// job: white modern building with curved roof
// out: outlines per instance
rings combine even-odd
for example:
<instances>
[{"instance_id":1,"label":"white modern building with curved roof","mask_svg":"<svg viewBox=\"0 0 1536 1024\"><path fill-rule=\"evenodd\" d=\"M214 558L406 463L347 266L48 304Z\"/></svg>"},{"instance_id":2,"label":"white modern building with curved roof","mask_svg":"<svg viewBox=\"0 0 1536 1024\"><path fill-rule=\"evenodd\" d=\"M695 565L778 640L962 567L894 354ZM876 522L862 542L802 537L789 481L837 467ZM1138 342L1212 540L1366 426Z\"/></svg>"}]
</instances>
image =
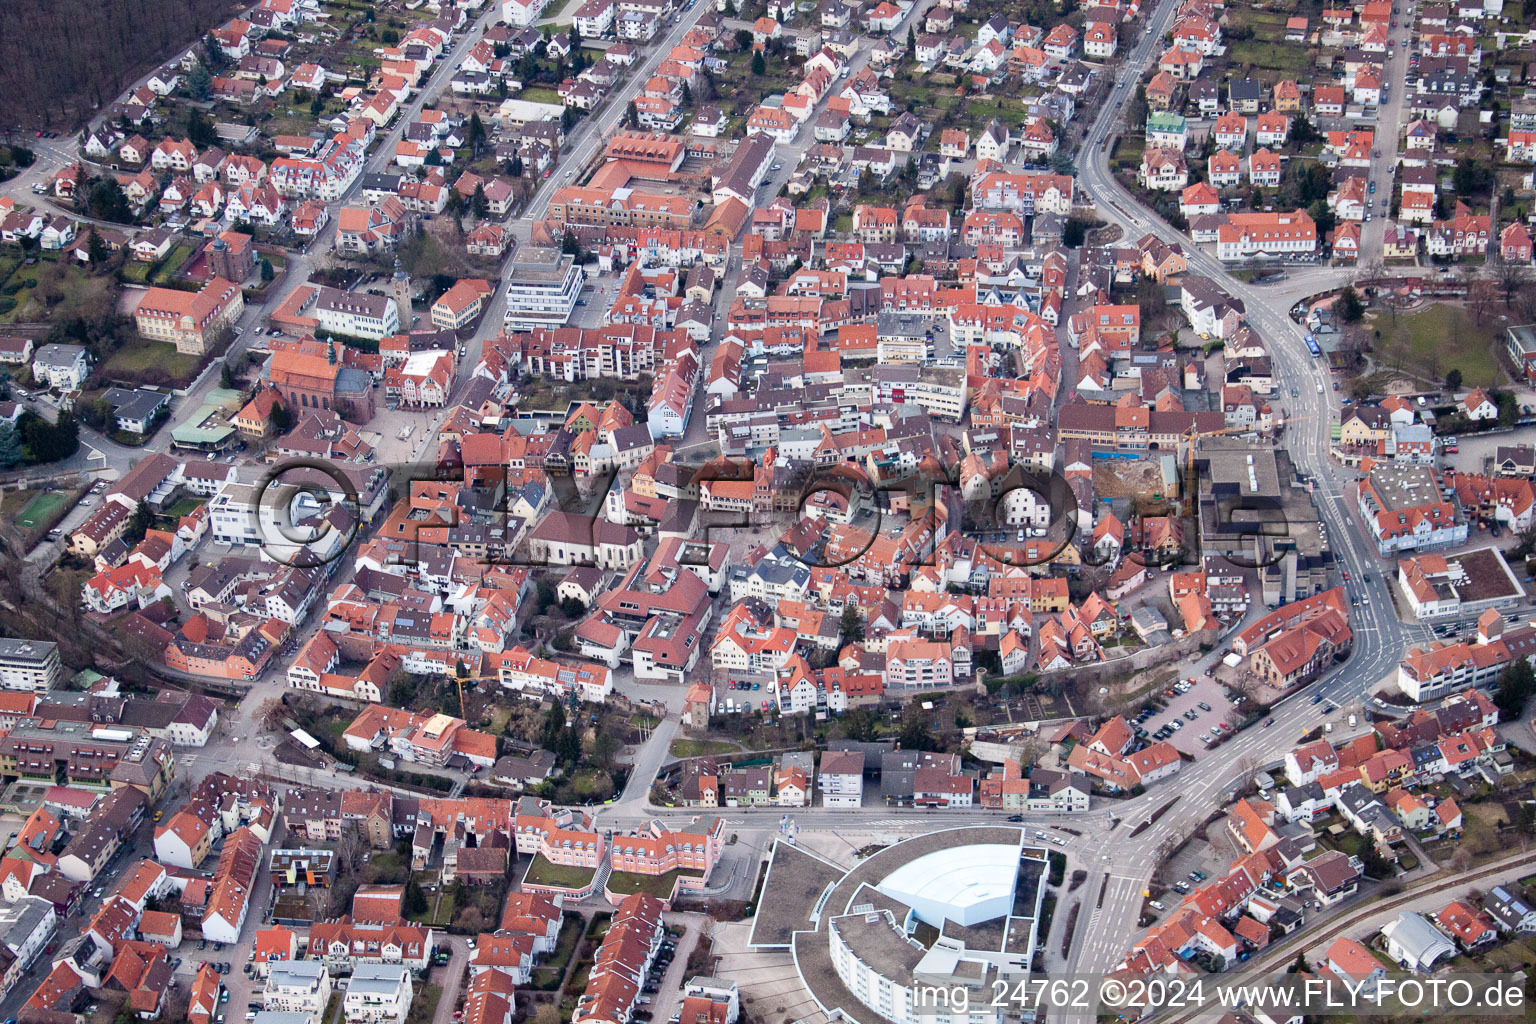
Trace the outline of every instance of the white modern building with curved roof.
<instances>
[{"instance_id":1,"label":"white modern building with curved roof","mask_svg":"<svg viewBox=\"0 0 1536 1024\"><path fill-rule=\"evenodd\" d=\"M750 944L756 949L789 948L803 983L823 1012L857 1024L997 1024L1020 1015L1022 1007L1007 1001L994 1003L997 991L1011 992L1028 979L1047 869L1047 850L1027 845L1021 828L988 826L949 829L910 839L882 850L846 871L784 842L775 845L764 889L779 894L759 907Z\"/></svg>"}]
</instances>

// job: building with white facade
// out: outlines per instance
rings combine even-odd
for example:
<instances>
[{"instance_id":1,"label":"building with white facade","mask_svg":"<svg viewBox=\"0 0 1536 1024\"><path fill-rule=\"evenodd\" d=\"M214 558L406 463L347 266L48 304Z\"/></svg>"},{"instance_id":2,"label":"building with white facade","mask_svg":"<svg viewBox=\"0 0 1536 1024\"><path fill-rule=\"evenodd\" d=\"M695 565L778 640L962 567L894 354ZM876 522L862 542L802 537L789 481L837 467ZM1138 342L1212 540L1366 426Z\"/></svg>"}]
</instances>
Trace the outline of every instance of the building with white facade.
<instances>
[{"instance_id":1,"label":"building with white facade","mask_svg":"<svg viewBox=\"0 0 1536 1024\"><path fill-rule=\"evenodd\" d=\"M53 688L62 680L63 669L56 644L48 641L8 638L0 638L0 689L39 692Z\"/></svg>"},{"instance_id":2,"label":"building with white facade","mask_svg":"<svg viewBox=\"0 0 1536 1024\"><path fill-rule=\"evenodd\" d=\"M1497 548L1488 547L1449 555L1427 554L1400 560L1398 564L1398 586L1418 622L1477 616L1489 609L1512 607L1524 598L1526 592Z\"/></svg>"},{"instance_id":3,"label":"building with white facade","mask_svg":"<svg viewBox=\"0 0 1536 1024\"><path fill-rule=\"evenodd\" d=\"M349 1024L404 1024L414 995L410 970L400 964L362 963L355 967L343 1001L344 1014Z\"/></svg>"},{"instance_id":4,"label":"building with white facade","mask_svg":"<svg viewBox=\"0 0 1536 1024\"><path fill-rule=\"evenodd\" d=\"M1467 523L1454 502L1446 499L1440 489L1440 482L1434 470L1426 466L1381 464L1374 467L1366 478L1359 483L1358 508L1364 525L1376 541L1379 553L1384 556L1412 550L1430 550L1461 544L1467 540Z\"/></svg>"},{"instance_id":5,"label":"building with white facade","mask_svg":"<svg viewBox=\"0 0 1536 1024\"><path fill-rule=\"evenodd\" d=\"M563 326L569 321L585 281L585 273L572 256L553 248L531 247L520 251L513 261L507 280L505 323L509 330L530 330Z\"/></svg>"},{"instance_id":6,"label":"building with white facade","mask_svg":"<svg viewBox=\"0 0 1536 1024\"><path fill-rule=\"evenodd\" d=\"M1026 846L1022 828L951 828L884 848L816 894L817 906L805 908L809 925L792 938L795 949L824 942L834 971L800 969L801 982L824 1013L837 1008L852 1020L882 1020L902 1024L996 1024L1015 1015L987 995L1028 983L1047 861L1046 851ZM781 842L774 850L764 891L773 891L775 873L796 877L812 869L811 856ZM776 948L761 916L752 930L754 948ZM919 939L921 923L936 938ZM800 915L781 906L772 913ZM849 994L863 1006L848 1004Z\"/></svg>"},{"instance_id":7,"label":"building with white facade","mask_svg":"<svg viewBox=\"0 0 1536 1024\"><path fill-rule=\"evenodd\" d=\"M33 358L32 366L34 378L60 391L67 391L79 388L89 375L89 358L83 346L68 344L55 343L44 345L37 350Z\"/></svg>"},{"instance_id":8,"label":"building with white facade","mask_svg":"<svg viewBox=\"0 0 1536 1024\"><path fill-rule=\"evenodd\" d=\"M861 752L829 751L823 754L817 781L823 796L823 805L827 807L859 807L862 803L862 787L865 755Z\"/></svg>"},{"instance_id":9,"label":"building with white facade","mask_svg":"<svg viewBox=\"0 0 1536 1024\"><path fill-rule=\"evenodd\" d=\"M348 292L328 287L321 287L314 298L312 312L321 330L344 335L376 340L399 332L401 327L399 307L392 297L366 293Z\"/></svg>"},{"instance_id":10,"label":"building with white facade","mask_svg":"<svg viewBox=\"0 0 1536 1024\"><path fill-rule=\"evenodd\" d=\"M265 1009L305 1014L309 1024L318 1024L331 995L332 985L329 971L325 963L319 960L297 960L272 964L262 994Z\"/></svg>"}]
</instances>

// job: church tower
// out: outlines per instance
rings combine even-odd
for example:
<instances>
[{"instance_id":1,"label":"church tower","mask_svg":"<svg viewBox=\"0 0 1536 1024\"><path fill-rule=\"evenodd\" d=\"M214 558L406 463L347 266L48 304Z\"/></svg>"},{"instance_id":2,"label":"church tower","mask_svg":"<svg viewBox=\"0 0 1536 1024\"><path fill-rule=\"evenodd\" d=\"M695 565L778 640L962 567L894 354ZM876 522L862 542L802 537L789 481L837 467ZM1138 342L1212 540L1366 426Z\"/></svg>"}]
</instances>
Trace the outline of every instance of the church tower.
<instances>
[{"instance_id":1,"label":"church tower","mask_svg":"<svg viewBox=\"0 0 1536 1024\"><path fill-rule=\"evenodd\" d=\"M410 276L403 269L397 257L394 263L394 271L390 285L390 296L396 301L402 332L408 333L412 324L411 299L412 292Z\"/></svg>"}]
</instances>

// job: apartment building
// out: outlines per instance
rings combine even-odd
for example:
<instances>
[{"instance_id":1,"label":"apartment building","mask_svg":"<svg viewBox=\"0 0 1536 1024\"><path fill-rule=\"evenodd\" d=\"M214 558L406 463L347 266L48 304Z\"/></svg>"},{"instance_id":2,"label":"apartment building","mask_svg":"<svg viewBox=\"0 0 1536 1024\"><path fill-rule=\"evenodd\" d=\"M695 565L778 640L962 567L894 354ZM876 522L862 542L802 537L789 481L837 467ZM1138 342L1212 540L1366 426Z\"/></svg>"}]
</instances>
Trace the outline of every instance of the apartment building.
<instances>
[{"instance_id":1,"label":"apartment building","mask_svg":"<svg viewBox=\"0 0 1536 1024\"><path fill-rule=\"evenodd\" d=\"M428 969L432 947L432 932L430 928L402 922L384 923L361 923L345 917L337 920L317 922L311 928L309 943L309 957L337 973L347 973L372 964L397 966L419 972Z\"/></svg>"},{"instance_id":2,"label":"apartment building","mask_svg":"<svg viewBox=\"0 0 1536 1024\"><path fill-rule=\"evenodd\" d=\"M1505 630L1503 620L1497 611L1489 610L1480 618L1478 632L1473 641L1433 642L1427 647L1412 647L1398 664L1397 684L1404 694L1416 702L1427 701L1472 687L1486 687L1494 684L1514 658L1536 659L1536 630L1527 625Z\"/></svg>"},{"instance_id":3,"label":"apartment building","mask_svg":"<svg viewBox=\"0 0 1536 1024\"><path fill-rule=\"evenodd\" d=\"M1224 262L1241 261L1257 257L1308 255L1316 252L1317 238L1316 225L1304 210L1288 212L1251 212L1226 214L1225 220L1217 229L1217 256Z\"/></svg>"},{"instance_id":4,"label":"apartment building","mask_svg":"<svg viewBox=\"0 0 1536 1024\"><path fill-rule=\"evenodd\" d=\"M1438 478L1433 469L1422 465L1376 465L1359 485L1358 508L1362 521L1376 541L1381 556L1412 550L1430 550L1465 543L1468 525L1453 501L1447 500L1441 491Z\"/></svg>"},{"instance_id":5,"label":"apartment building","mask_svg":"<svg viewBox=\"0 0 1536 1024\"><path fill-rule=\"evenodd\" d=\"M355 966L343 1000L343 1011L348 1024L405 1024L414 994L411 972L403 964L363 963Z\"/></svg>"},{"instance_id":6,"label":"apartment building","mask_svg":"<svg viewBox=\"0 0 1536 1024\"><path fill-rule=\"evenodd\" d=\"M342 735L349 749L365 752L386 751L402 759L435 767L449 766L455 762L489 768L495 761L496 743L493 735L468 728L464 720L444 714L416 714L380 704L366 706Z\"/></svg>"},{"instance_id":7,"label":"apartment building","mask_svg":"<svg viewBox=\"0 0 1536 1024\"><path fill-rule=\"evenodd\" d=\"M63 669L56 644L48 641L10 638L0 638L0 689L41 693L53 688L62 681Z\"/></svg>"},{"instance_id":8,"label":"apartment building","mask_svg":"<svg viewBox=\"0 0 1536 1024\"><path fill-rule=\"evenodd\" d=\"M585 272L571 256L553 248L529 247L520 250L512 262L507 279L505 326L510 331L525 331L563 326L568 322L585 283Z\"/></svg>"},{"instance_id":9,"label":"apartment building","mask_svg":"<svg viewBox=\"0 0 1536 1024\"><path fill-rule=\"evenodd\" d=\"M858 751L828 751L823 754L818 775L818 787L822 794L823 807L859 807L862 803L862 794L865 754Z\"/></svg>"},{"instance_id":10,"label":"apartment building","mask_svg":"<svg viewBox=\"0 0 1536 1024\"><path fill-rule=\"evenodd\" d=\"M271 966L262 993L262 1000L265 1010L305 1014L310 1024L320 1024L320 1018L330 998L332 985L329 969L322 960L307 959L275 963Z\"/></svg>"}]
</instances>

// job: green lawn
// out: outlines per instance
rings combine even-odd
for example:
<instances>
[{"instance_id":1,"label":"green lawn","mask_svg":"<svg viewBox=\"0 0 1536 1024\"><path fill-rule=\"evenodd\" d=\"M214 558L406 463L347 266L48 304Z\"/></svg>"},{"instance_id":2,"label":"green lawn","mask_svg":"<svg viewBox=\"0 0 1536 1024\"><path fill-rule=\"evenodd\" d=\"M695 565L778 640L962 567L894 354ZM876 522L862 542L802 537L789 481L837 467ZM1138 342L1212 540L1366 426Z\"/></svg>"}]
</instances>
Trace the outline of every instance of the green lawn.
<instances>
[{"instance_id":1,"label":"green lawn","mask_svg":"<svg viewBox=\"0 0 1536 1024\"><path fill-rule=\"evenodd\" d=\"M583 887L591 881L595 873L593 869L561 865L556 865L540 855L533 859L523 879L524 884L555 886L577 889Z\"/></svg>"},{"instance_id":2,"label":"green lawn","mask_svg":"<svg viewBox=\"0 0 1536 1024\"><path fill-rule=\"evenodd\" d=\"M37 493L16 518L18 525L30 530L52 520L65 510L67 497L61 492L54 491Z\"/></svg>"},{"instance_id":3,"label":"green lawn","mask_svg":"<svg viewBox=\"0 0 1536 1024\"><path fill-rule=\"evenodd\" d=\"M584 919L575 913L564 916L558 935L556 948L548 958L545 966L533 969L531 983L533 988L543 991L552 991L559 987L565 968L574 953L577 942L584 928Z\"/></svg>"},{"instance_id":4,"label":"green lawn","mask_svg":"<svg viewBox=\"0 0 1536 1024\"><path fill-rule=\"evenodd\" d=\"M178 521L180 517L191 514L205 502L199 498L185 497L163 511L164 517Z\"/></svg>"},{"instance_id":5,"label":"green lawn","mask_svg":"<svg viewBox=\"0 0 1536 1024\"><path fill-rule=\"evenodd\" d=\"M22 550L27 550L40 541L46 532L58 524L84 493L85 487L79 486L57 491L16 490L6 492L0 504L0 518L13 525L17 543ZM78 583L73 592L78 595Z\"/></svg>"},{"instance_id":6,"label":"green lawn","mask_svg":"<svg viewBox=\"0 0 1536 1024\"><path fill-rule=\"evenodd\" d=\"M679 877L699 877L697 872L676 870L662 875L643 875L617 871L612 872L606 884L606 889L617 895L626 895L638 892L644 892L661 899L670 899Z\"/></svg>"},{"instance_id":7,"label":"green lawn","mask_svg":"<svg viewBox=\"0 0 1536 1024\"><path fill-rule=\"evenodd\" d=\"M672 756L679 758L690 758L710 755L725 754L737 751L739 747L735 744L724 741L677 739L671 742L669 750Z\"/></svg>"},{"instance_id":8,"label":"green lawn","mask_svg":"<svg viewBox=\"0 0 1536 1024\"><path fill-rule=\"evenodd\" d=\"M1236 65L1249 65L1291 75L1301 75L1306 72L1309 62L1309 52L1306 47L1295 45L1284 46L1257 40L1228 43L1228 58Z\"/></svg>"},{"instance_id":9,"label":"green lawn","mask_svg":"<svg viewBox=\"0 0 1536 1024\"><path fill-rule=\"evenodd\" d=\"M105 379L147 383L171 383L182 384L191 381L204 357L176 352L174 344L140 339L120 348L109 356L100 368L101 376Z\"/></svg>"},{"instance_id":10,"label":"green lawn","mask_svg":"<svg viewBox=\"0 0 1536 1024\"><path fill-rule=\"evenodd\" d=\"M154 274L155 281L162 284L173 279L175 275L195 253L195 246L184 244L175 247Z\"/></svg>"},{"instance_id":11,"label":"green lawn","mask_svg":"<svg viewBox=\"0 0 1536 1024\"><path fill-rule=\"evenodd\" d=\"M563 103L557 91L553 89L538 87L528 87L517 93L515 98L533 102L556 104Z\"/></svg>"},{"instance_id":12,"label":"green lawn","mask_svg":"<svg viewBox=\"0 0 1536 1024\"><path fill-rule=\"evenodd\" d=\"M1495 348L1500 343L1492 316L1485 316L1484 327L1477 326L1467 311L1457 306L1436 304L1420 312L1397 316L1395 324L1390 313L1376 313L1367 325L1381 333L1378 362L1384 367L1395 368L1400 361L1403 368L1415 370L1431 378L1440 378L1452 367L1460 369L1465 386L1493 386L1500 380Z\"/></svg>"},{"instance_id":13,"label":"green lawn","mask_svg":"<svg viewBox=\"0 0 1536 1024\"><path fill-rule=\"evenodd\" d=\"M415 989L405 1024L430 1024L435 1018L435 1013L442 994L442 987L434 985L424 985Z\"/></svg>"},{"instance_id":14,"label":"green lawn","mask_svg":"<svg viewBox=\"0 0 1536 1024\"><path fill-rule=\"evenodd\" d=\"M408 920L438 928L446 927L452 919L454 907L454 900L451 887L439 887L438 891L427 893L428 908L423 914L407 915Z\"/></svg>"},{"instance_id":15,"label":"green lawn","mask_svg":"<svg viewBox=\"0 0 1536 1024\"><path fill-rule=\"evenodd\" d=\"M541 25L555 21L567 7L573 4L579 4L580 0L551 0L543 11L539 20Z\"/></svg>"}]
</instances>

